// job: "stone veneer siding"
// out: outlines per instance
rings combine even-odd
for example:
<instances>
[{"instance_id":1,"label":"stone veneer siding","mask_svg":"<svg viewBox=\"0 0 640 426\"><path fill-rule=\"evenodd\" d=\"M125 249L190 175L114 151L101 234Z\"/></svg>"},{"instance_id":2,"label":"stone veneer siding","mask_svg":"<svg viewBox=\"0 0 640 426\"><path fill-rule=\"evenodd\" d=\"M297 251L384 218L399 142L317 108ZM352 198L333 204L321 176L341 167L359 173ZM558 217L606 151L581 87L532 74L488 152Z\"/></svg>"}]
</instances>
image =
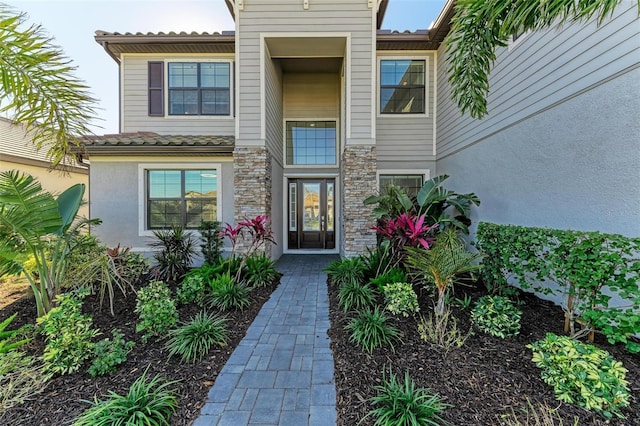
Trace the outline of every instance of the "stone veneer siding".
<instances>
[{"instance_id":1,"label":"stone veneer siding","mask_svg":"<svg viewBox=\"0 0 640 426\"><path fill-rule=\"evenodd\" d=\"M266 215L271 219L271 196L272 186L271 155L266 147L236 147L233 154L234 160L234 193L235 217L236 223L247 218L253 218L259 215ZM239 239L236 246L236 251L240 253L246 252L251 242L249 238ZM270 247L265 247L265 252L270 255Z\"/></svg>"},{"instance_id":2,"label":"stone veneer siding","mask_svg":"<svg viewBox=\"0 0 640 426\"><path fill-rule=\"evenodd\" d=\"M347 145L343 154L343 201L342 205L343 233L342 254L348 257L366 253L366 247L376 247L376 232L369 228L374 225L375 221L372 214L373 206L367 206L362 203L365 198L377 192L378 188L376 177L377 167L375 146L367 145Z\"/></svg>"}]
</instances>

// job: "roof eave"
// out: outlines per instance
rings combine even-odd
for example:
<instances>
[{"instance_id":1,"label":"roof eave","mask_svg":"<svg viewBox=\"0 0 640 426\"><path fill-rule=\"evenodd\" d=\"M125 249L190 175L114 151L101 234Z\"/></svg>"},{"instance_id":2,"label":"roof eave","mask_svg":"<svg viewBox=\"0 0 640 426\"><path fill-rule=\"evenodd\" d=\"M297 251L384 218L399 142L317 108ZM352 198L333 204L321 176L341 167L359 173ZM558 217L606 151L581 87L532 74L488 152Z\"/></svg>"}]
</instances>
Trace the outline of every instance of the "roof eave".
<instances>
[{"instance_id":1,"label":"roof eave","mask_svg":"<svg viewBox=\"0 0 640 426\"><path fill-rule=\"evenodd\" d=\"M168 155L187 156L198 155L202 156L209 155L220 155L224 154L231 155L234 150L234 146L183 146L179 145L173 146L156 146L108 145L97 146L87 145L86 150L89 156L121 156L150 155Z\"/></svg>"}]
</instances>

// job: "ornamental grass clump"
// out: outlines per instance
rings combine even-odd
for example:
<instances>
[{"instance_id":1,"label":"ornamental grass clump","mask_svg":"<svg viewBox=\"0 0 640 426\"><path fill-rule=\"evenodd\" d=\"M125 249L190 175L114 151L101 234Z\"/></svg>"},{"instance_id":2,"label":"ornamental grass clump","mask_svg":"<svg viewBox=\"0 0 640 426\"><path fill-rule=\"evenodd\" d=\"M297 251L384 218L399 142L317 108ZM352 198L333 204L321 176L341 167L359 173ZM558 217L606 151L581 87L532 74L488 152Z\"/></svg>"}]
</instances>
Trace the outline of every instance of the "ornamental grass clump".
<instances>
[{"instance_id":1,"label":"ornamental grass clump","mask_svg":"<svg viewBox=\"0 0 640 426\"><path fill-rule=\"evenodd\" d=\"M368 413L367 417L372 416L376 418L375 425L380 426L398 425L409 426L443 425L448 423L440 416L449 405L442 402L440 397L431 393L428 389L416 387L415 383L406 371L404 377L404 382L400 381L391 371L388 380L383 374L382 385L376 386L377 394L369 400L375 408Z\"/></svg>"},{"instance_id":2,"label":"ornamental grass clump","mask_svg":"<svg viewBox=\"0 0 640 426\"><path fill-rule=\"evenodd\" d=\"M411 284L404 282L398 282L396 283L388 284L384 286L384 296L386 304L386 309L395 315L400 315L407 317L416 313L419 312L419 306L417 296Z\"/></svg>"},{"instance_id":3,"label":"ornamental grass clump","mask_svg":"<svg viewBox=\"0 0 640 426\"><path fill-rule=\"evenodd\" d=\"M168 426L170 418L177 408L177 390L169 388L177 382L173 381L167 382L158 375L148 380L146 370L131 386L126 395L120 395L110 390L108 399L101 401L96 398L92 403L92 407L87 410L74 422L74 426L115 426L120 425L127 426L162 425Z\"/></svg>"},{"instance_id":4,"label":"ornamental grass clump","mask_svg":"<svg viewBox=\"0 0 640 426\"><path fill-rule=\"evenodd\" d=\"M480 298L476 303L471 313L472 322L477 329L483 332L499 338L505 338L517 336L520 330L520 320L523 312L508 298L503 296L494 296L488 295Z\"/></svg>"},{"instance_id":5,"label":"ornamental grass clump","mask_svg":"<svg viewBox=\"0 0 640 426\"><path fill-rule=\"evenodd\" d=\"M621 362L617 361L607 352L589 344L584 344L568 336L558 336L548 332L545 338L526 346L533 351L532 361L541 369L541 378L552 387L558 400L578 405L588 410L596 411L608 419L614 416L624 418L620 409L629 405L630 394L628 383L625 379L627 371Z\"/></svg>"},{"instance_id":6,"label":"ornamental grass clump","mask_svg":"<svg viewBox=\"0 0 640 426\"><path fill-rule=\"evenodd\" d=\"M242 273L242 278L245 284L250 287L265 287L271 285L280 277L280 273L275 268L275 262L264 253L257 254L255 253L246 257L244 267Z\"/></svg>"},{"instance_id":7,"label":"ornamental grass clump","mask_svg":"<svg viewBox=\"0 0 640 426\"><path fill-rule=\"evenodd\" d=\"M358 312L355 318L352 319L346 327L347 330L351 331L350 340L360 346L367 352L372 353L374 349L384 346L389 346L394 351L394 344L401 336L401 332L395 327L388 323L388 318L376 307L373 311L369 310L363 310Z\"/></svg>"},{"instance_id":8,"label":"ornamental grass clump","mask_svg":"<svg viewBox=\"0 0 640 426\"><path fill-rule=\"evenodd\" d=\"M376 297L376 293L374 289L368 285L355 281L350 281L341 285L338 295L338 302L345 313L351 310L359 310L371 308L375 303Z\"/></svg>"},{"instance_id":9,"label":"ornamental grass clump","mask_svg":"<svg viewBox=\"0 0 640 426\"><path fill-rule=\"evenodd\" d=\"M400 282L400 283L407 282L408 278L406 274L402 269L398 268L391 268L386 272L382 273L371 279L369 283L374 286L383 293L385 285Z\"/></svg>"},{"instance_id":10,"label":"ornamental grass clump","mask_svg":"<svg viewBox=\"0 0 640 426\"><path fill-rule=\"evenodd\" d=\"M458 327L458 323L456 319L448 309L441 315L430 314L428 317L422 317L418 324L418 330L421 340L431 343L438 346L443 349L445 354L452 349L462 347L471 333L463 333Z\"/></svg>"},{"instance_id":11,"label":"ornamental grass clump","mask_svg":"<svg viewBox=\"0 0 640 426\"><path fill-rule=\"evenodd\" d=\"M241 311L250 305L249 289L243 283L236 283L235 279L228 273L226 273L211 281L211 287L212 289L209 302L211 306L219 309L225 311L236 309Z\"/></svg>"},{"instance_id":12,"label":"ornamental grass clump","mask_svg":"<svg viewBox=\"0 0 640 426\"><path fill-rule=\"evenodd\" d=\"M354 257L352 258L347 258L333 261L326 267L325 267L323 271L328 274L333 284L340 286L347 283L357 282L359 283L364 281L364 275L366 267L364 261L359 257Z\"/></svg>"},{"instance_id":13,"label":"ornamental grass clump","mask_svg":"<svg viewBox=\"0 0 640 426\"><path fill-rule=\"evenodd\" d=\"M201 360L208 353L212 346L225 346L228 341L228 329L226 325L227 318L218 316L204 312L199 312L189 321L184 323L179 327L169 332L169 339L166 344L166 347L169 351L169 358L178 354L181 358L182 362L189 363L194 363Z\"/></svg>"}]
</instances>

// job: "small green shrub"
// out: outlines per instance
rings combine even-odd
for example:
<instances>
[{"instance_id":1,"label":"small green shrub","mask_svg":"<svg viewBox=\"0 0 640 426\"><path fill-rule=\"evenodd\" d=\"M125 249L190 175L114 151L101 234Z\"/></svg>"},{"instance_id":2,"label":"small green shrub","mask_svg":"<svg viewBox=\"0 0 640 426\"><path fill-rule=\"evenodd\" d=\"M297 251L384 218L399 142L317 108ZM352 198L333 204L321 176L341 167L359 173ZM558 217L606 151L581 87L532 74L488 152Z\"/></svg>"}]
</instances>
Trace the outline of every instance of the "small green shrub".
<instances>
[{"instance_id":1,"label":"small green shrub","mask_svg":"<svg viewBox=\"0 0 640 426\"><path fill-rule=\"evenodd\" d=\"M93 377L102 376L108 373L112 373L116 371L116 367L125 361L128 353L136 343L132 342L126 342L122 333L115 328L112 332L113 339L105 338L95 344L94 350L95 358L88 371Z\"/></svg>"},{"instance_id":2,"label":"small green shrub","mask_svg":"<svg viewBox=\"0 0 640 426\"><path fill-rule=\"evenodd\" d=\"M31 339L24 339L16 340L21 333L21 329L7 330L7 328L17 315L17 312L12 315L0 323L0 354L12 351L23 345Z\"/></svg>"},{"instance_id":3,"label":"small green shrub","mask_svg":"<svg viewBox=\"0 0 640 426\"><path fill-rule=\"evenodd\" d=\"M212 345L225 346L228 340L228 330L226 324L228 319L203 312L199 312L189 321L183 324L179 327L169 332L169 339L166 344L170 357L178 354L181 358L182 362L190 363L194 363L201 360L209 351Z\"/></svg>"},{"instance_id":4,"label":"small green shrub","mask_svg":"<svg viewBox=\"0 0 640 426\"><path fill-rule=\"evenodd\" d=\"M395 315L400 315L407 317L420 311L417 296L411 284L404 282L395 282L397 283L387 284L384 287L384 295L386 303L386 309Z\"/></svg>"},{"instance_id":5,"label":"small green shrub","mask_svg":"<svg viewBox=\"0 0 640 426\"><path fill-rule=\"evenodd\" d=\"M496 337L506 338L515 336L519 334L522 311L508 298L503 296L494 296L488 295L482 297L476 302L471 314L473 324L481 331Z\"/></svg>"},{"instance_id":6,"label":"small green shrub","mask_svg":"<svg viewBox=\"0 0 640 426\"><path fill-rule=\"evenodd\" d=\"M444 350L445 354L452 349L462 347L470 334L462 332L458 327L457 320L452 315L450 310L446 309L443 315L431 315L427 318L421 318L418 324L418 330L420 337L423 341L431 343L440 347Z\"/></svg>"},{"instance_id":7,"label":"small green shrub","mask_svg":"<svg viewBox=\"0 0 640 426\"><path fill-rule=\"evenodd\" d=\"M46 382L51 377L43 371L43 366L37 363L34 358L20 351L15 350L8 352L0 353L0 419L4 412L12 407L21 404L26 400L33 397L45 389Z\"/></svg>"},{"instance_id":8,"label":"small green shrub","mask_svg":"<svg viewBox=\"0 0 640 426\"><path fill-rule=\"evenodd\" d=\"M264 287L273 284L280 276L279 272L275 269L275 262L264 253L254 254L246 257L242 275L244 283L250 287Z\"/></svg>"},{"instance_id":9,"label":"small green shrub","mask_svg":"<svg viewBox=\"0 0 640 426\"><path fill-rule=\"evenodd\" d=\"M398 268L392 268L386 272L381 274L370 280L370 284L375 286L380 292L384 292L384 285L391 284L399 282L407 282L408 280L406 273L402 269Z\"/></svg>"},{"instance_id":10,"label":"small green shrub","mask_svg":"<svg viewBox=\"0 0 640 426\"><path fill-rule=\"evenodd\" d=\"M211 290L210 305L224 311L234 309L242 310L250 304L249 289L242 284L236 283L233 278L227 272L211 282L212 292Z\"/></svg>"},{"instance_id":11,"label":"small green shrub","mask_svg":"<svg viewBox=\"0 0 640 426\"><path fill-rule=\"evenodd\" d=\"M202 243L200 246L203 257L206 264L214 264L219 263L222 254L223 244L223 238L220 234L221 228L221 223L217 221L203 221L199 227L200 236Z\"/></svg>"},{"instance_id":12,"label":"small green shrub","mask_svg":"<svg viewBox=\"0 0 640 426\"><path fill-rule=\"evenodd\" d=\"M351 258L347 258L333 261L326 267L322 270L329 275L332 283L339 286L351 282L364 282L364 277L365 265L360 257L355 257Z\"/></svg>"},{"instance_id":13,"label":"small green shrub","mask_svg":"<svg viewBox=\"0 0 640 426\"><path fill-rule=\"evenodd\" d=\"M170 425L169 420L177 408L177 391L169 388L177 382L166 382L159 375L147 380L146 372L131 385L127 395L119 395L111 391L109 393L109 398L103 401L95 399L91 407L87 410L75 421L74 426L104 426L123 425L134 426L157 425Z\"/></svg>"},{"instance_id":14,"label":"small green shrub","mask_svg":"<svg viewBox=\"0 0 640 426\"><path fill-rule=\"evenodd\" d=\"M206 286L205 279L201 273L193 272L198 270L193 270L186 275L177 288L176 293L177 300L182 304L196 303L200 305L202 304L205 298Z\"/></svg>"},{"instance_id":15,"label":"small green shrub","mask_svg":"<svg viewBox=\"0 0 640 426\"><path fill-rule=\"evenodd\" d=\"M370 399L371 404L376 407L366 415L376 417L375 426L406 425L407 426L442 425L447 423L440 416L449 405L442 402L438 395L431 394L430 390L423 388L417 388L414 381L409 377L409 373L405 371L404 382L400 382L394 374L390 371L389 378L383 377L381 385L376 386L378 394Z\"/></svg>"},{"instance_id":16,"label":"small green shrub","mask_svg":"<svg viewBox=\"0 0 640 426\"><path fill-rule=\"evenodd\" d=\"M375 349L382 346L387 345L394 349L394 342L401 337L401 332L395 327L387 323L387 317L376 307L373 311L367 310L363 310L358 312L356 317L350 321L346 328L347 330L351 331L350 340L359 345L366 351L370 353Z\"/></svg>"},{"instance_id":17,"label":"small green shrub","mask_svg":"<svg viewBox=\"0 0 640 426\"><path fill-rule=\"evenodd\" d=\"M135 312L139 315L139 320L136 326L136 332L143 332L142 341L145 342L151 337L161 335L176 325L178 318L178 314L174 300L171 299L171 292L165 283L161 281L151 281L148 286L144 287L138 291Z\"/></svg>"},{"instance_id":18,"label":"small green shrub","mask_svg":"<svg viewBox=\"0 0 640 426\"><path fill-rule=\"evenodd\" d=\"M339 304L345 312L353 309L357 310L366 309L374 306L376 294L373 288L368 285L355 281L350 281L341 285L338 295L338 300Z\"/></svg>"},{"instance_id":19,"label":"small green shrub","mask_svg":"<svg viewBox=\"0 0 640 426\"><path fill-rule=\"evenodd\" d=\"M53 373L66 374L79 370L86 360L92 356L94 345L92 339L100 333L92 327L93 320L91 316L82 314L82 299L88 294L88 288L83 290L64 294L57 297L58 305L47 314L37 319L45 336L46 343L43 355L46 370Z\"/></svg>"},{"instance_id":20,"label":"small green shrub","mask_svg":"<svg viewBox=\"0 0 640 426\"><path fill-rule=\"evenodd\" d=\"M548 333L545 338L526 346L533 351L532 361L541 369L541 378L552 387L558 400L574 404L598 412L608 419L614 416L622 417L619 409L629 405L630 392L625 377L627 371L621 362L617 361L608 353L592 345L581 343L572 338Z\"/></svg>"}]
</instances>

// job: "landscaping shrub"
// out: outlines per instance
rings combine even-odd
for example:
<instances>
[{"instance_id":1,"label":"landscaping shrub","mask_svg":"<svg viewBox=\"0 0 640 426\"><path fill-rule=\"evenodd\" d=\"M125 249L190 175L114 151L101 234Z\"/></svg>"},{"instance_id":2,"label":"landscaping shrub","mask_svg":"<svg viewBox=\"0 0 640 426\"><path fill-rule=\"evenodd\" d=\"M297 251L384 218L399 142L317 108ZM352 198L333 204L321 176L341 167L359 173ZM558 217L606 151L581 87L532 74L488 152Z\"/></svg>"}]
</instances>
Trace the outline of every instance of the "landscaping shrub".
<instances>
[{"instance_id":1,"label":"landscaping shrub","mask_svg":"<svg viewBox=\"0 0 640 426\"><path fill-rule=\"evenodd\" d=\"M366 351L370 353L377 348L387 345L394 349L394 342L401 337L401 332L395 327L387 322L388 318L377 307L373 310L364 310L357 312L356 317L352 319L346 327L347 330L351 331L350 340L360 346Z\"/></svg>"},{"instance_id":2,"label":"landscaping shrub","mask_svg":"<svg viewBox=\"0 0 640 426\"><path fill-rule=\"evenodd\" d=\"M94 352L95 358L88 371L93 377L102 376L108 373L112 373L116 371L116 367L125 361L128 353L136 343L125 341L122 332L116 329L112 331L112 339L106 338L96 343L94 347Z\"/></svg>"},{"instance_id":3,"label":"landscaping shrub","mask_svg":"<svg viewBox=\"0 0 640 426\"><path fill-rule=\"evenodd\" d=\"M220 235L221 227L221 223L217 221L203 221L199 227L200 236L202 243L200 246L202 255L203 255L205 264L219 264L221 259L223 246L223 239Z\"/></svg>"},{"instance_id":4,"label":"landscaping shrub","mask_svg":"<svg viewBox=\"0 0 640 426\"><path fill-rule=\"evenodd\" d=\"M340 286L346 283L355 282L360 283L364 281L364 277L365 265L361 257L357 256L352 258L346 258L333 261L322 270L328 274L333 284Z\"/></svg>"},{"instance_id":5,"label":"landscaping shrub","mask_svg":"<svg viewBox=\"0 0 640 426\"><path fill-rule=\"evenodd\" d=\"M191 234L187 232L180 226L175 226L169 230L161 230L153 231L154 239L149 245L153 247L161 248L158 252L154 253L156 264L154 268L154 275L157 280L162 280L167 282L174 283L184 276L189 269L195 254L195 244Z\"/></svg>"},{"instance_id":6,"label":"landscaping shrub","mask_svg":"<svg viewBox=\"0 0 640 426\"><path fill-rule=\"evenodd\" d=\"M226 273L211 281L211 286L210 305L224 311L234 309L243 310L250 304L249 289L241 283L236 283L233 277Z\"/></svg>"},{"instance_id":7,"label":"landscaping shrub","mask_svg":"<svg viewBox=\"0 0 640 426\"><path fill-rule=\"evenodd\" d=\"M47 314L37 319L38 324L40 324L42 332L45 336L46 343L43 355L43 359L46 370L53 373L66 374L79 370L86 360L92 356L94 345L92 339L98 334L98 330L92 328L93 321L91 316L82 314L82 299L89 293L88 288L83 290L61 295L56 298L58 305Z\"/></svg>"},{"instance_id":8,"label":"landscaping shrub","mask_svg":"<svg viewBox=\"0 0 640 426\"><path fill-rule=\"evenodd\" d=\"M574 404L600 413L608 419L614 416L623 417L619 409L629 405L630 392L625 378L627 371L621 362L617 361L607 352L589 344L584 344L568 336L558 336L549 332L545 338L526 346L533 351L532 361L541 369L541 378L552 387L558 400Z\"/></svg>"},{"instance_id":9,"label":"landscaping shrub","mask_svg":"<svg viewBox=\"0 0 640 426\"><path fill-rule=\"evenodd\" d=\"M373 249L367 247L367 254L361 257L364 264L364 273L365 279L369 280L384 274L392 268L393 257L388 244L383 245L379 245ZM407 281L406 280L399 280L401 281Z\"/></svg>"},{"instance_id":10,"label":"landscaping shrub","mask_svg":"<svg viewBox=\"0 0 640 426\"><path fill-rule=\"evenodd\" d=\"M178 301L182 304L196 303L200 305L204 302L206 290L205 278L202 273L199 272L199 269L194 269L185 275L183 279L176 289L176 296Z\"/></svg>"},{"instance_id":11,"label":"landscaping shrub","mask_svg":"<svg viewBox=\"0 0 640 426\"><path fill-rule=\"evenodd\" d=\"M16 340L20 336L22 332L22 328L18 329L11 330L7 330L7 328L13 320L14 320L18 313L17 312L12 315L0 323L0 354L12 351L23 345L31 339L24 339Z\"/></svg>"},{"instance_id":12,"label":"landscaping shrub","mask_svg":"<svg viewBox=\"0 0 640 426\"><path fill-rule=\"evenodd\" d=\"M411 284L404 282L395 282L397 283L387 284L383 287L386 305L386 309L395 315L400 315L407 317L420 311L417 296Z\"/></svg>"},{"instance_id":13,"label":"landscaping shrub","mask_svg":"<svg viewBox=\"0 0 640 426\"><path fill-rule=\"evenodd\" d=\"M534 405L527 396L527 407L518 407L518 414L512 407L510 413L501 415L496 419L501 426L564 426L563 418L559 415L557 408L550 407L545 403L538 403ZM570 424L573 426L579 426L579 419L574 416L574 422Z\"/></svg>"},{"instance_id":14,"label":"landscaping shrub","mask_svg":"<svg viewBox=\"0 0 640 426\"><path fill-rule=\"evenodd\" d=\"M181 358L182 362L190 363L194 363L201 360L209 351L212 345L225 346L228 340L228 330L226 324L227 320L225 317L221 317L203 312L199 312L189 321L184 323L179 327L169 332L169 339L166 344L170 357L178 354Z\"/></svg>"},{"instance_id":15,"label":"landscaping shrub","mask_svg":"<svg viewBox=\"0 0 640 426\"><path fill-rule=\"evenodd\" d=\"M418 330L420 337L423 341L431 343L440 347L444 350L445 354L452 349L462 347L469 336L469 333L463 333L458 327L457 320L452 315L450 310L445 310L444 315L430 315L426 318L422 317L418 324Z\"/></svg>"},{"instance_id":16,"label":"landscaping shrub","mask_svg":"<svg viewBox=\"0 0 640 426\"><path fill-rule=\"evenodd\" d=\"M254 254L246 257L242 275L242 279L247 286L252 287L264 287L273 284L280 276L279 272L275 269L275 262L264 253Z\"/></svg>"},{"instance_id":17,"label":"landscaping shrub","mask_svg":"<svg viewBox=\"0 0 640 426\"><path fill-rule=\"evenodd\" d=\"M338 297L339 304L345 312L352 310L359 310L373 307L376 298L376 294L372 287L369 286L356 281L348 281L340 286Z\"/></svg>"},{"instance_id":18,"label":"landscaping shrub","mask_svg":"<svg viewBox=\"0 0 640 426\"><path fill-rule=\"evenodd\" d=\"M407 275L402 269L398 268L392 268L387 271L377 276L369 281L370 284L375 286L380 292L384 292L384 287L385 285L399 282L403 283L408 281Z\"/></svg>"},{"instance_id":19,"label":"landscaping shrub","mask_svg":"<svg viewBox=\"0 0 640 426\"><path fill-rule=\"evenodd\" d=\"M120 425L124 426L169 425L169 420L177 408L177 391L169 388L177 382L166 382L160 376L156 376L151 379L147 379L146 372L131 385L127 395L119 395L111 391L109 393L109 398L103 401L95 399L91 407L87 410L75 421L74 426L111 426Z\"/></svg>"},{"instance_id":20,"label":"landscaping shrub","mask_svg":"<svg viewBox=\"0 0 640 426\"><path fill-rule=\"evenodd\" d=\"M493 336L502 338L513 337L519 334L522 311L508 298L503 296L494 296L488 295L480 298L475 304L475 306L471 313L472 321L476 328L483 332Z\"/></svg>"},{"instance_id":21,"label":"landscaping shrub","mask_svg":"<svg viewBox=\"0 0 640 426\"><path fill-rule=\"evenodd\" d=\"M174 300L171 299L171 292L165 283L161 281L151 281L148 286L141 288L138 292L135 311L139 315L139 320L136 326L136 332L143 332L142 341L146 342L150 337L162 335L175 326L178 319L178 314Z\"/></svg>"},{"instance_id":22,"label":"landscaping shrub","mask_svg":"<svg viewBox=\"0 0 640 426\"><path fill-rule=\"evenodd\" d=\"M34 358L20 351L12 350L0 354L0 419L3 413L12 407L21 404L26 400L35 396L45 389L46 382L51 377L43 371L43 366L37 363Z\"/></svg>"},{"instance_id":23,"label":"landscaping shrub","mask_svg":"<svg viewBox=\"0 0 640 426\"><path fill-rule=\"evenodd\" d=\"M631 353L640 352L640 344L633 336L640 334L640 285L640 262L636 261L640 253L640 238L632 238L611 234L501 225L481 222L477 228L478 248L486 254L483 263L483 280L492 288L504 288L510 280L526 289L531 288L539 292L562 296L565 314L565 331L570 332L573 337L582 337L596 329L603 333L611 344L619 342L624 344ZM559 290L555 291L545 284L546 280L560 285ZM623 301L616 306L609 302L616 299Z\"/></svg>"},{"instance_id":24,"label":"landscaping shrub","mask_svg":"<svg viewBox=\"0 0 640 426\"><path fill-rule=\"evenodd\" d=\"M375 425L385 426L396 425L410 426L441 425L448 424L440 416L449 405L442 402L438 395L431 394L429 389L418 388L410 377L408 372L405 371L404 382L400 382L394 374L390 371L388 380L383 374L382 384L375 387L378 394L370 399L370 403L376 407L366 415L376 417Z\"/></svg>"}]
</instances>

